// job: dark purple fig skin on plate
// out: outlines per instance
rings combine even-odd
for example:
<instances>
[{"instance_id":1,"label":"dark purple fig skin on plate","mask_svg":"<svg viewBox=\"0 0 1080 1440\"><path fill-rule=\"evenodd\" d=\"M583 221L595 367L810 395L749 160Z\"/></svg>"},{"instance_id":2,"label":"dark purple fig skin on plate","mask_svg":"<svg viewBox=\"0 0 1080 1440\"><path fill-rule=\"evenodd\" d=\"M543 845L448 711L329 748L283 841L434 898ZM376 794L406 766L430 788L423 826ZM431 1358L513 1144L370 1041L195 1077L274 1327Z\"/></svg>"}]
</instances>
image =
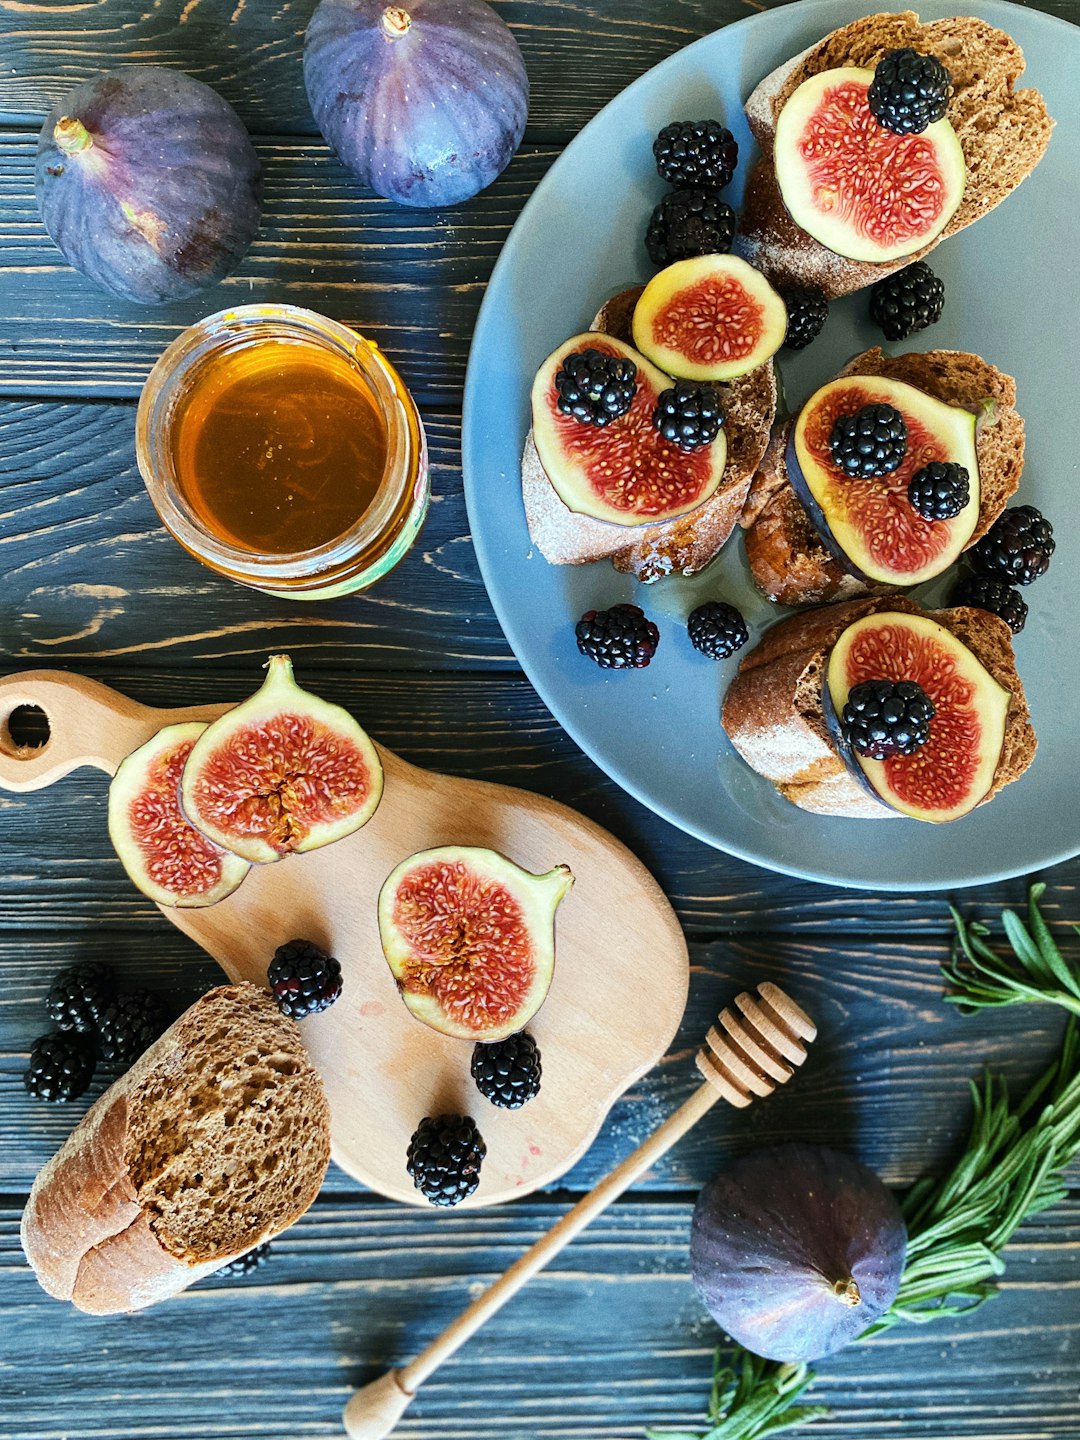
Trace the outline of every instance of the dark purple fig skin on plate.
<instances>
[{"instance_id":1,"label":"dark purple fig skin on plate","mask_svg":"<svg viewBox=\"0 0 1080 1440\"><path fill-rule=\"evenodd\" d=\"M898 1291L908 1241L902 1215L892 1194L874 1173L843 1153L825 1147L794 1143L754 1150L711 1180L700 1193L693 1217L690 1257L693 1281L713 1317L732 1338L756 1354L782 1362L801 1363L832 1354L858 1337L889 1308Z\"/></svg>"},{"instance_id":2,"label":"dark purple fig skin on plate","mask_svg":"<svg viewBox=\"0 0 1080 1440\"><path fill-rule=\"evenodd\" d=\"M258 230L260 210L260 166L249 135L232 108L208 86L177 70L131 64L99 75L74 89L49 114L39 138L36 168L36 195L46 229L68 261L95 282L127 301L160 305L190 296L221 280L238 265Z\"/></svg>"},{"instance_id":3,"label":"dark purple fig skin on plate","mask_svg":"<svg viewBox=\"0 0 1080 1440\"><path fill-rule=\"evenodd\" d=\"M384 0L321 0L306 30L303 71L309 100L318 127L345 165L377 193L405 205L421 208L451 205L470 198L491 183L509 163L524 134L529 94L527 75L517 42L503 20L482 0L416 0L400 6L387 6Z\"/></svg>"},{"instance_id":4,"label":"dark purple fig skin on plate","mask_svg":"<svg viewBox=\"0 0 1080 1440\"><path fill-rule=\"evenodd\" d=\"M865 792L888 808L888 802L874 787L859 762L855 752L843 730L841 719L837 714L828 685L827 668L822 680L822 707L826 725L839 753L849 772Z\"/></svg>"},{"instance_id":5,"label":"dark purple fig skin on plate","mask_svg":"<svg viewBox=\"0 0 1080 1440\"><path fill-rule=\"evenodd\" d=\"M843 567L853 577L869 585L879 586L881 582L875 582L858 567L834 539L825 514L810 490L799 464L795 443L795 425L792 421L789 431L785 455L785 462L789 481L796 496L807 512L825 548Z\"/></svg>"}]
</instances>

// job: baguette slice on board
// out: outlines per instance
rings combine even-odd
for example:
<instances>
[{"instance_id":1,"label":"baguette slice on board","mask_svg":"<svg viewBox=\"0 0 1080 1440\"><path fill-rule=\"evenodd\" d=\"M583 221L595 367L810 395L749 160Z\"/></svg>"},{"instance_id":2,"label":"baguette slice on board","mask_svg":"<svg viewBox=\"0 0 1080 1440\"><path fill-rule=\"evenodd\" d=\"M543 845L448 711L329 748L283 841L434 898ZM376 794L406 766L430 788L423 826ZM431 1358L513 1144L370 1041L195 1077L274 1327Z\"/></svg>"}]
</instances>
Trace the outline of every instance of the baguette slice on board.
<instances>
[{"instance_id":1,"label":"baguette slice on board","mask_svg":"<svg viewBox=\"0 0 1080 1440\"><path fill-rule=\"evenodd\" d=\"M488 1146L479 1186L464 1206L495 1204L529 1192L561 1175L585 1152L614 1101L665 1054L684 1011L689 975L686 943L673 911L654 879L629 851L601 828L552 800L503 785L432 775L378 746L386 780L382 804L367 826L333 845L252 870L236 892L211 908L162 912L218 960L231 980L262 984L276 945L301 936L327 947L343 964L344 994L329 1010L301 1022L302 1036L322 1076L331 1108L332 1157L348 1174L392 1199L426 1206L404 1169L409 1138L422 1116L451 1111L473 1114ZM530 1026L543 1056L543 1086L537 1098L518 1111L500 1110L481 1097L470 1076L471 1044L439 1035L409 1015L381 952L376 903L383 880L409 854L442 845L472 845L493 848L536 873L567 863L576 883L557 914L555 972L549 996ZM227 705L161 711L140 705L95 682L59 671L35 671L0 679L0 789L23 792L43 788L86 764L112 774L124 757L166 724L216 718ZM11 739L9 718L19 706L40 706L47 718L51 736L40 749L22 750Z\"/></svg>"}]
</instances>

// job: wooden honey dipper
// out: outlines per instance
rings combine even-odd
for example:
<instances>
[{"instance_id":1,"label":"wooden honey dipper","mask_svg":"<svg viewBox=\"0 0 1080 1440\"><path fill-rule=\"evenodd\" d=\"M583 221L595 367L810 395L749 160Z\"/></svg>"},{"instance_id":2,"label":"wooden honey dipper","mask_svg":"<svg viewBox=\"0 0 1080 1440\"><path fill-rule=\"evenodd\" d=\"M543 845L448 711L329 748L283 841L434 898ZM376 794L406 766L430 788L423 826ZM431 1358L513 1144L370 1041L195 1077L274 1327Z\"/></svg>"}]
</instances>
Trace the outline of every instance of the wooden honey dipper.
<instances>
[{"instance_id":1,"label":"wooden honey dipper","mask_svg":"<svg viewBox=\"0 0 1080 1440\"><path fill-rule=\"evenodd\" d=\"M351 1440L382 1440L391 1433L421 1385L509 1299L700 1120L721 1098L741 1109L788 1081L807 1056L806 1046L817 1034L813 1021L776 985L764 981L755 992L744 992L719 1017L719 1025L711 1027L695 1062L706 1081L677 1111L525 1253L404 1368L392 1370L354 1393L344 1410L344 1426Z\"/></svg>"}]
</instances>

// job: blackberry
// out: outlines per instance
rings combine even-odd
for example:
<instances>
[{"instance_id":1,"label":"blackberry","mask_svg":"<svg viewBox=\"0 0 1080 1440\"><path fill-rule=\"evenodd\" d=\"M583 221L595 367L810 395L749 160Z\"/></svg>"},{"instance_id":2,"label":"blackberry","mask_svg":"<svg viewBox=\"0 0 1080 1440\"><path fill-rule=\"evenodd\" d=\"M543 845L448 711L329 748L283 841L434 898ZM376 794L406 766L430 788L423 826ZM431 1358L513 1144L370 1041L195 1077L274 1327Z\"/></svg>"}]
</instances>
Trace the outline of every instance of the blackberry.
<instances>
[{"instance_id":1,"label":"blackberry","mask_svg":"<svg viewBox=\"0 0 1080 1440\"><path fill-rule=\"evenodd\" d=\"M726 253L730 250L736 227L735 212L713 190L700 187L689 187L669 192L653 210L646 233L645 242L649 257L655 265L662 267L676 261L713 253Z\"/></svg>"},{"instance_id":2,"label":"blackberry","mask_svg":"<svg viewBox=\"0 0 1080 1440\"><path fill-rule=\"evenodd\" d=\"M619 604L607 610L588 610L577 623L575 631L579 650L603 669L645 668L653 658L660 640L657 626L647 618L639 607L628 604Z\"/></svg>"},{"instance_id":3,"label":"blackberry","mask_svg":"<svg viewBox=\"0 0 1080 1440\"><path fill-rule=\"evenodd\" d=\"M527 1033L521 1032L496 1043L475 1045L471 1063L471 1074L480 1092L494 1105L508 1109L518 1109L539 1093L541 1081L541 1056L535 1040Z\"/></svg>"},{"instance_id":4,"label":"blackberry","mask_svg":"<svg viewBox=\"0 0 1080 1440\"><path fill-rule=\"evenodd\" d=\"M1056 547L1051 524L1033 506L1018 506L1006 510L968 553L969 561L980 574L1012 584L1026 586L1044 574L1049 567L1051 557Z\"/></svg>"},{"instance_id":5,"label":"blackberry","mask_svg":"<svg viewBox=\"0 0 1080 1440\"><path fill-rule=\"evenodd\" d=\"M870 680L859 684L851 689L841 717L841 727L846 740L861 756L881 760L896 755L912 755L929 737L931 721L935 713L935 705L920 685L909 681Z\"/></svg>"},{"instance_id":6,"label":"blackberry","mask_svg":"<svg viewBox=\"0 0 1080 1440\"><path fill-rule=\"evenodd\" d=\"M452 1114L423 1118L410 1140L407 1157L407 1170L417 1188L433 1205L447 1207L456 1205L473 1193L479 1182L480 1168L486 1153L486 1146L474 1122L470 1117Z\"/></svg>"},{"instance_id":7,"label":"blackberry","mask_svg":"<svg viewBox=\"0 0 1080 1440\"><path fill-rule=\"evenodd\" d=\"M948 602L950 606L971 606L985 610L998 616L1006 622L1014 634L1020 633L1024 627L1028 612L1028 607L1020 592L1003 581L977 575L969 575L962 578L952 590Z\"/></svg>"},{"instance_id":8,"label":"blackberry","mask_svg":"<svg viewBox=\"0 0 1080 1440\"><path fill-rule=\"evenodd\" d=\"M25 1088L30 1095L49 1102L73 1100L85 1092L94 1073L93 1045L88 1038L73 1031L47 1033L35 1041L32 1047L28 1066L23 1077Z\"/></svg>"},{"instance_id":9,"label":"blackberry","mask_svg":"<svg viewBox=\"0 0 1080 1440\"><path fill-rule=\"evenodd\" d=\"M886 339L892 341L901 340L930 326L940 320L945 300L945 284L924 261L917 261L872 285L870 291L869 313L871 321L881 329Z\"/></svg>"},{"instance_id":10,"label":"blackberry","mask_svg":"<svg viewBox=\"0 0 1080 1440\"><path fill-rule=\"evenodd\" d=\"M272 994L283 1013L295 1020L323 1011L335 1002L342 992L342 973L339 961L313 942L302 939L295 939L278 947L268 968L267 978Z\"/></svg>"},{"instance_id":11,"label":"blackberry","mask_svg":"<svg viewBox=\"0 0 1080 1440\"><path fill-rule=\"evenodd\" d=\"M902 463L907 447L906 423L900 412L885 404L868 404L853 414L842 414L837 417L830 436L830 448L833 461L847 476L854 478L868 478L891 473Z\"/></svg>"},{"instance_id":12,"label":"blackberry","mask_svg":"<svg viewBox=\"0 0 1080 1440\"><path fill-rule=\"evenodd\" d=\"M699 606L690 614L687 627L690 640L694 648L713 659L722 660L734 653L747 643L749 633L744 618L736 608L724 602L710 601Z\"/></svg>"},{"instance_id":13,"label":"blackberry","mask_svg":"<svg viewBox=\"0 0 1080 1440\"><path fill-rule=\"evenodd\" d=\"M933 461L916 472L909 482L908 497L913 507L920 515L929 520L948 520L959 514L970 501L970 476L966 468L956 463Z\"/></svg>"},{"instance_id":14,"label":"blackberry","mask_svg":"<svg viewBox=\"0 0 1080 1440\"><path fill-rule=\"evenodd\" d=\"M697 186L721 189L733 179L738 159L738 145L731 132L717 120L674 122L664 127L653 142L653 152L659 175L667 183L677 188Z\"/></svg>"},{"instance_id":15,"label":"blackberry","mask_svg":"<svg viewBox=\"0 0 1080 1440\"><path fill-rule=\"evenodd\" d=\"M109 966L99 962L88 961L69 966L59 972L53 981L46 1000L46 1008L49 1018L63 1031L93 1032L97 1030L104 1012L112 1001L115 991L113 972Z\"/></svg>"},{"instance_id":16,"label":"blackberry","mask_svg":"<svg viewBox=\"0 0 1080 1440\"><path fill-rule=\"evenodd\" d=\"M212 1274L216 1277L246 1277L255 1271L269 1256L271 1252L270 1242L263 1242L244 1254L225 1264Z\"/></svg>"},{"instance_id":17,"label":"blackberry","mask_svg":"<svg viewBox=\"0 0 1080 1440\"><path fill-rule=\"evenodd\" d=\"M168 1024L164 1004L157 995L140 988L117 996L102 1016L99 1028L99 1045L101 1058L107 1062L128 1064L134 1061L163 1033Z\"/></svg>"},{"instance_id":18,"label":"blackberry","mask_svg":"<svg viewBox=\"0 0 1080 1440\"><path fill-rule=\"evenodd\" d=\"M921 134L931 124L943 118L947 112L951 82L950 72L935 56L921 54L909 48L888 51L879 62L868 90L867 100L872 113L883 126L898 134Z\"/></svg>"},{"instance_id":19,"label":"blackberry","mask_svg":"<svg viewBox=\"0 0 1080 1440\"><path fill-rule=\"evenodd\" d=\"M567 354L555 377L559 412L572 416L580 422L602 428L629 410L635 396L637 368L634 362L624 357L606 354L593 348Z\"/></svg>"},{"instance_id":20,"label":"blackberry","mask_svg":"<svg viewBox=\"0 0 1080 1440\"><path fill-rule=\"evenodd\" d=\"M820 333L828 317L828 301L823 291L815 287L786 289L780 292L787 309L788 322L784 345L787 350L799 351L807 347Z\"/></svg>"},{"instance_id":21,"label":"blackberry","mask_svg":"<svg viewBox=\"0 0 1080 1440\"><path fill-rule=\"evenodd\" d=\"M665 439L686 450L693 450L710 444L715 440L724 421L724 415L718 392L710 385L680 379L671 387L661 392L652 417L653 424Z\"/></svg>"}]
</instances>

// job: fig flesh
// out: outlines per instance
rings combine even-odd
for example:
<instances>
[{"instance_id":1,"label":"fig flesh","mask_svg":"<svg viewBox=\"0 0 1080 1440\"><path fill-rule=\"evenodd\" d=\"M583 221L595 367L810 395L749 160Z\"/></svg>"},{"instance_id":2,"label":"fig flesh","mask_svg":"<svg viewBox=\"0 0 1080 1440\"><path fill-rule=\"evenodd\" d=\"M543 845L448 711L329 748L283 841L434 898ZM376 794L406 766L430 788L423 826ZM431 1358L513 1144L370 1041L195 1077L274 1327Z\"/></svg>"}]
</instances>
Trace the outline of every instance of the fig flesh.
<instances>
[{"instance_id":1,"label":"fig flesh","mask_svg":"<svg viewBox=\"0 0 1080 1440\"><path fill-rule=\"evenodd\" d=\"M904 382L879 377L849 376L824 385L805 404L791 430L787 452L787 470L793 489L809 514L827 548L858 579L901 587L913 586L944 572L970 542L980 517L980 494L976 439L977 417L970 411L947 404ZM855 413L867 404L889 404L903 416L907 430L907 449L899 466L887 475L864 478L849 477L834 463L828 441L838 415ZM907 489L913 475L932 461L953 462L968 470L970 490L968 504L950 520L928 520L912 506Z\"/></svg>"},{"instance_id":2,"label":"fig flesh","mask_svg":"<svg viewBox=\"0 0 1080 1440\"><path fill-rule=\"evenodd\" d=\"M496 1042L526 1027L547 996L555 967L554 913L574 881L570 870L563 864L542 875L533 875L498 853L484 848L448 846L414 854L395 868L381 888L378 909L382 948L405 1004L416 1018L445 1035L480 1042Z\"/></svg>"},{"instance_id":3,"label":"fig flesh","mask_svg":"<svg viewBox=\"0 0 1080 1440\"><path fill-rule=\"evenodd\" d=\"M692 1279L711 1315L733 1339L759 1356L796 1365L834 1353L856 1339L890 1307L898 1292L907 1246L906 1228L896 1199L873 1172L845 1154L821 1146L793 1143L753 1150L715 1177L701 1190L693 1216L690 1255Z\"/></svg>"},{"instance_id":4,"label":"fig flesh","mask_svg":"<svg viewBox=\"0 0 1080 1440\"><path fill-rule=\"evenodd\" d=\"M720 484L726 462L727 444L723 429L712 443L690 452L663 438L651 420L660 395L671 382L632 347L601 333L584 333L565 342L540 366L532 390L533 439L544 471L564 504L573 512L628 527L670 519L697 508L713 495ZM631 360L637 366L636 391L629 410L601 429L559 411L555 377L567 356L589 348Z\"/></svg>"},{"instance_id":5,"label":"fig flesh","mask_svg":"<svg viewBox=\"0 0 1080 1440\"><path fill-rule=\"evenodd\" d=\"M664 372L683 379L722 382L746 374L769 360L783 343L788 325L785 303L761 273L735 255L713 254L677 262L660 271L646 286L633 312L633 339L639 350Z\"/></svg>"},{"instance_id":6,"label":"fig flesh","mask_svg":"<svg viewBox=\"0 0 1080 1440\"><path fill-rule=\"evenodd\" d=\"M271 656L266 681L256 694L212 723L196 742L183 770L181 797L184 813L196 827L217 844L254 863L270 863L292 853L313 850L351 834L371 819L381 799L383 779L382 765L371 739L346 711L301 689L294 681L289 656Z\"/></svg>"},{"instance_id":7,"label":"fig flesh","mask_svg":"<svg viewBox=\"0 0 1080 1440\"><path fill-rule=\"evenodd\" d=\"M935 122L920 134L897 134L881 124L870 110L867 94L875 72L853 66L821 72L802 83L784 105L776 122L774 157L776 180L791 219L822 245L849 259L883 263L916 253L940 235L956 211L965 192L966 168L962 147L947 117Z\"/></svg>"},{"instance_id":8,"label":"fig flesh","mask_svg":"<svg viewBox=\"0 0 1080 1440\"><path fill-rule=\"evenodd\" d=\"M251 868L246 860L222 850L192 826L181 812L179 794L181 775L192 748L208 726L193 721L165 727L121 762L109 788L108 823L110 838L128 874L139 889L158 904L182 908L211 906L234 892Z\"/></svg>"},{"instance_id":9,"label":"fig flesh","mask_svg":"<svg viewBox=\"0 0 1080 1440\"><path fill-rule=\"evenodd\" d=\"M954 634L929 616L880 611L856 621L843 632L830 653L825 676L826 714L843 757L851 770L880 799L900 813L926 822L943 823L967 815L991 791L1002 750L1011 695ZM928 740L911 755L875 760L855 753L846 743L836 718L841 715L851 688L870 679L913 680L927 692L935 707Z\"/></svg>"}]
</instances>

